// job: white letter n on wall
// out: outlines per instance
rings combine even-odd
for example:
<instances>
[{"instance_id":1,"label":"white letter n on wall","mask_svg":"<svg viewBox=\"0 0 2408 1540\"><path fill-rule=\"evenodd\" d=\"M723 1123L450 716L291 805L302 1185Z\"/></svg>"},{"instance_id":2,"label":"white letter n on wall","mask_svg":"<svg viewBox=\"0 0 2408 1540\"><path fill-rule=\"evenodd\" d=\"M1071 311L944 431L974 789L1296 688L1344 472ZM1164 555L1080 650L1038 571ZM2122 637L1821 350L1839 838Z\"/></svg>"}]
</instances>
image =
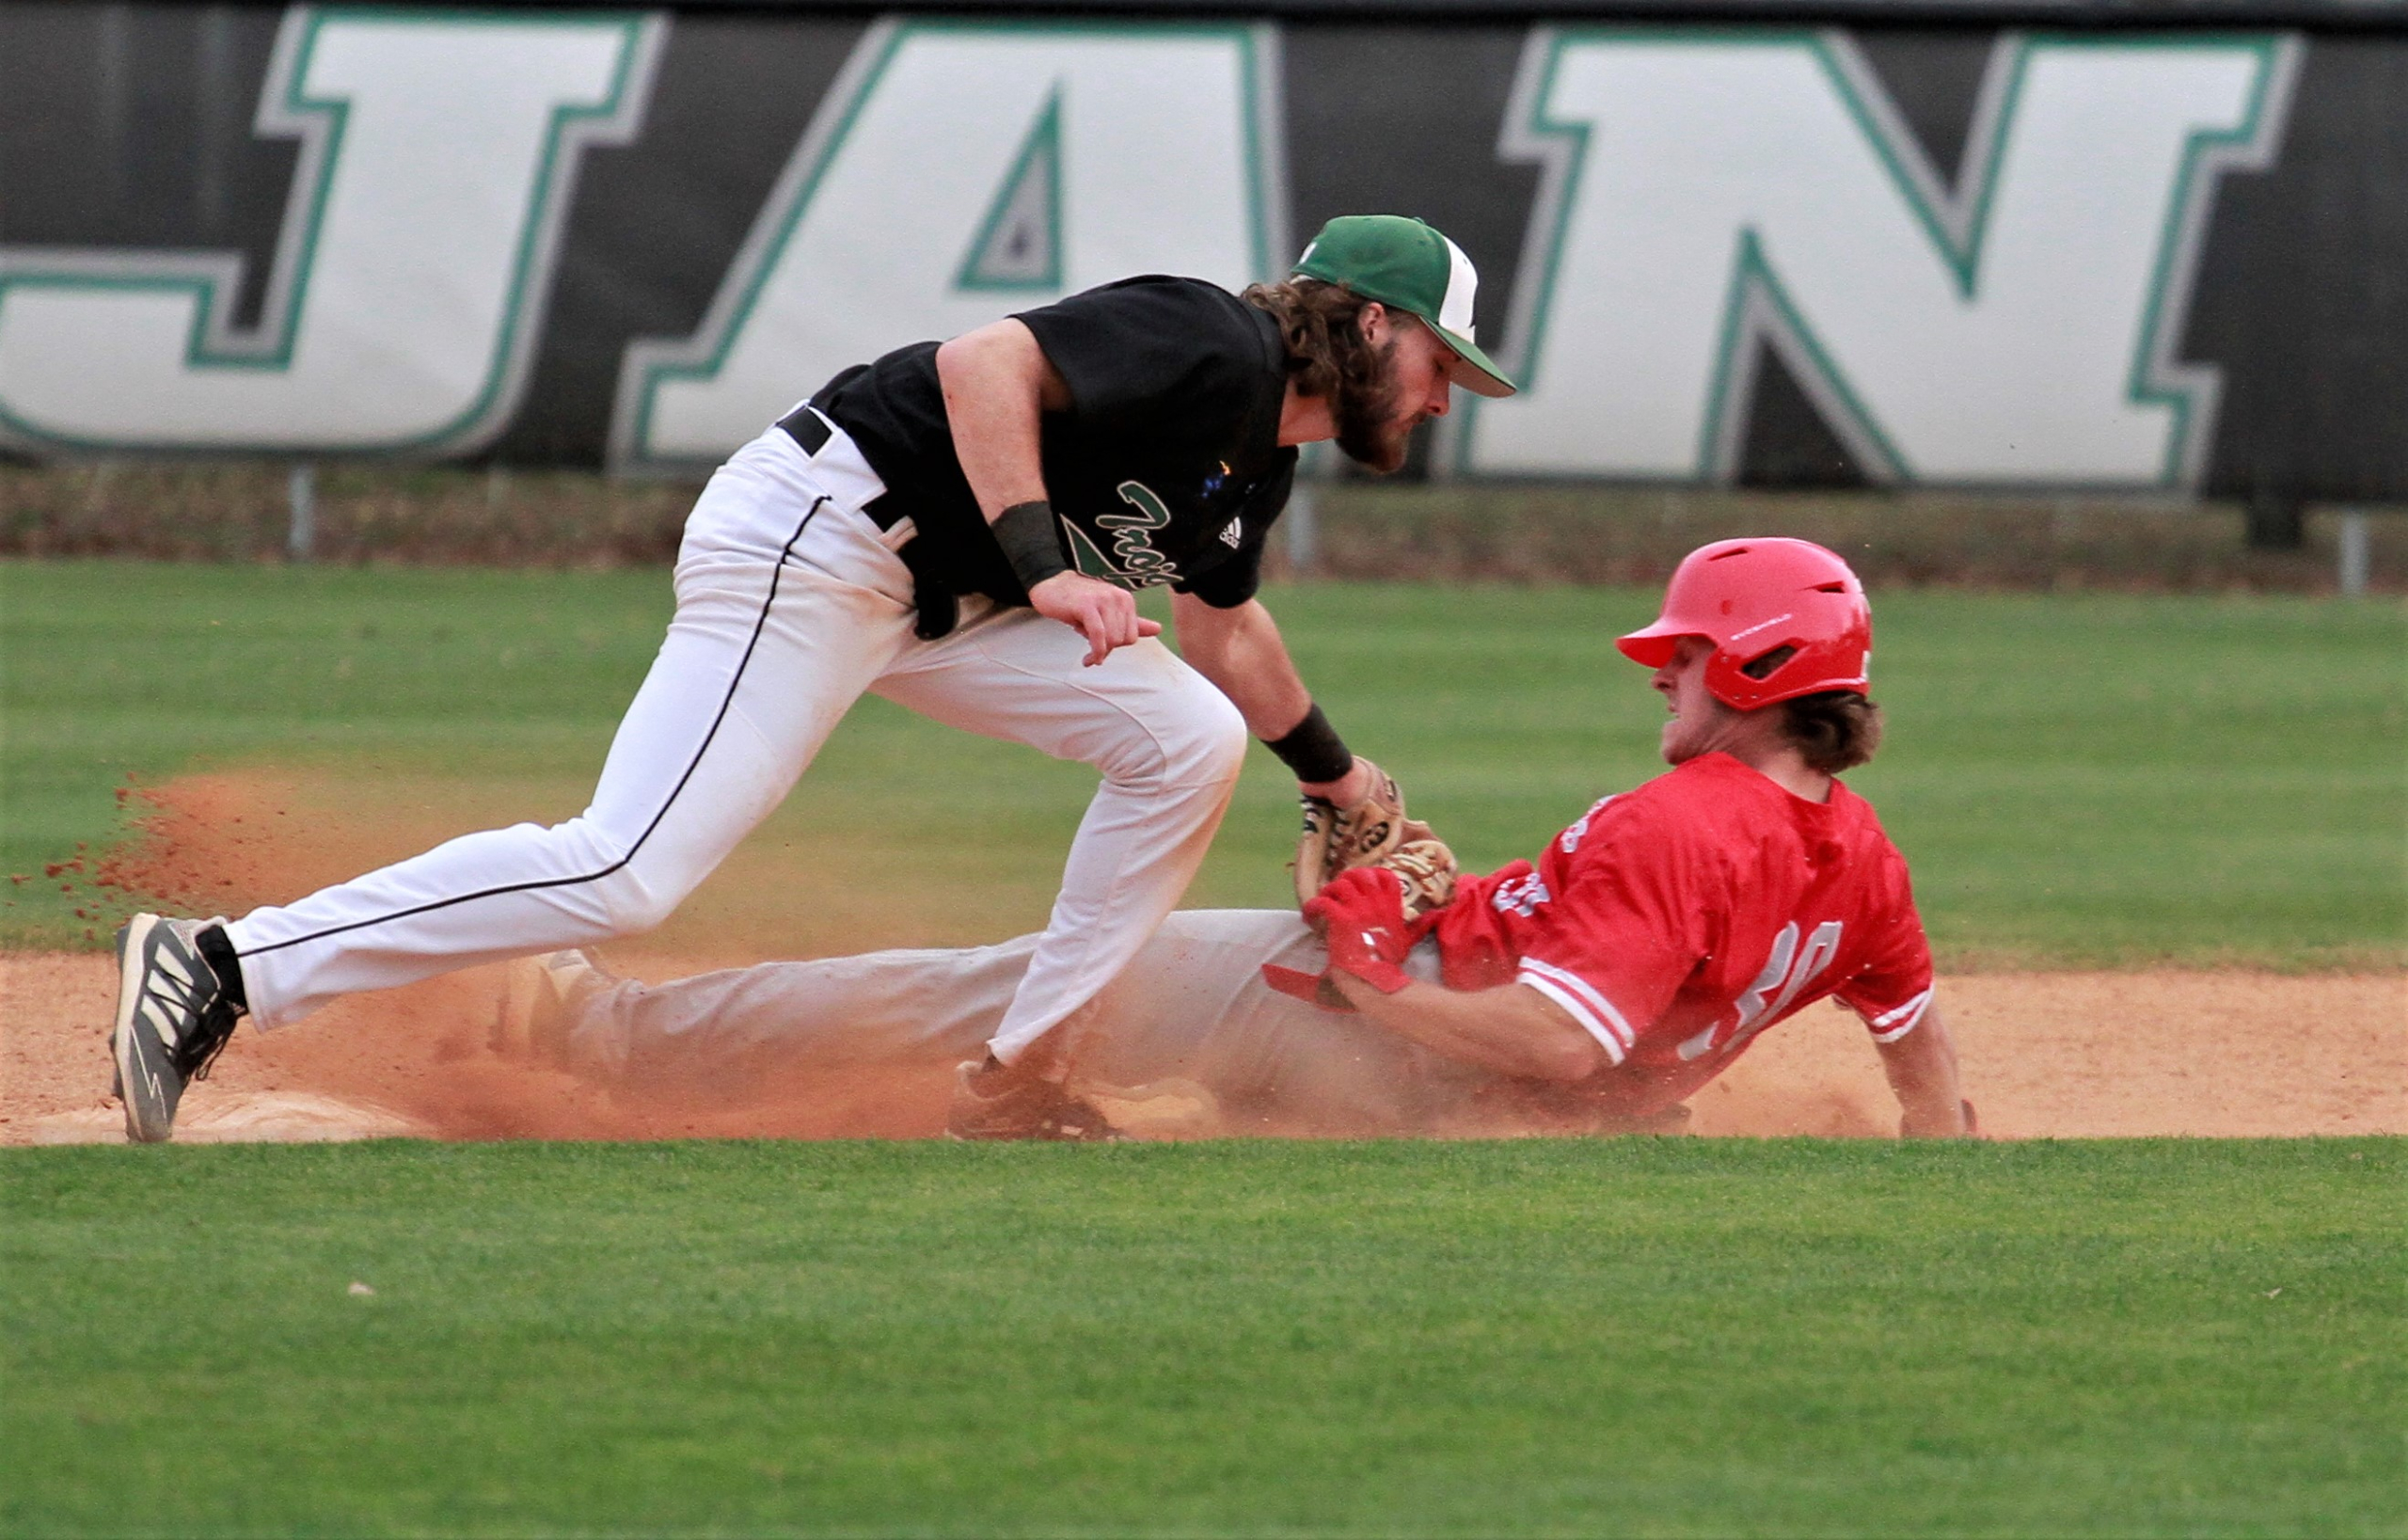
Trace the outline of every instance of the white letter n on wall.
<instances>
[{"instance_id":1,"label":"white letter n on wall","mask_svg":"<svg viewBox=\"0 0 2408 1540\"><path fill-rule=\"evenodd\" d=\"M1869 474L1889 481L2181 485L2195 477L2215 405L2216 372L2174 360L2207 209L2221 170L2268 160L2286 107L2295 49L2276 38L2000 40L1954 189L1944 186L1844 35L1539 31L1525 56L1501 148L1549 167L1526 246L1511 330L1526 392L1466 414L1465 464L1478 471L1724 479L1734 471L1757 346L1774 347Z\"/></svg>"}]
</instances>

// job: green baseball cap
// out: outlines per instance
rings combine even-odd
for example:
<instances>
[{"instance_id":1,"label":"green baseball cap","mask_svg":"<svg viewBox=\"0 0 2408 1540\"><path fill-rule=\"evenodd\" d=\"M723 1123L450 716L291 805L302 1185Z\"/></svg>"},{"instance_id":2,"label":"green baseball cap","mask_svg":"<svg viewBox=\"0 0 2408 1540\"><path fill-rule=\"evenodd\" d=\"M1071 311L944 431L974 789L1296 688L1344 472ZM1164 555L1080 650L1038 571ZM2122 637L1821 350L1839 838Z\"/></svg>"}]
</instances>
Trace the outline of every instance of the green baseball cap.
<instances>
[{"instance_id":1,"label":"green baseball cap","mask_svg":"<svg viewBox=\"0 0 2408 1540\"><path fill-rule=\"evenodd\" d=\"M1341 285L1356 294L1412 314L1427 324L1458 357L1450 373L1451 382L1483 397L1501 398L1514 394L1518 387L1475 344L1473 316L1477 277L1472 262L1451 240L1417 217L1375 214L1340 216L1330 220L1298 258L1293 274Z\"/></svg>"}]
</instances>

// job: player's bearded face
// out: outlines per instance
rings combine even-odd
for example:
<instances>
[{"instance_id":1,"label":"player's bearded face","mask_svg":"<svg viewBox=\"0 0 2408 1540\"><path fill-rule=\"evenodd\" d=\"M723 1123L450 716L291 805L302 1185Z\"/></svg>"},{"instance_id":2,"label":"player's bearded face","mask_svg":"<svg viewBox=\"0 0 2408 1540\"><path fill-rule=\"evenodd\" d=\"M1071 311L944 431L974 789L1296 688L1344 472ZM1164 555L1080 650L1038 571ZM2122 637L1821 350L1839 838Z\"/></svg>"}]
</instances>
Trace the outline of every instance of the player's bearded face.
<instances>
[{"instance_id":1,"label":"player's bearded face","mask_svg":"<svg viewBox=\"0 0 2408 1540\"><path fill-rule=\"evenodd\" d=\"M1400 409L1404 394L1398 366L1398 337L1392 332L1372 355L1374 362L1370 379L1360 386L1338 391L1335 404L1336 439L1341 451L1353 459L1381 473L1392 472L1404 466L1412 432L1421 420L1420 413L1405 414Z\"/></svg>"}]
</instances>

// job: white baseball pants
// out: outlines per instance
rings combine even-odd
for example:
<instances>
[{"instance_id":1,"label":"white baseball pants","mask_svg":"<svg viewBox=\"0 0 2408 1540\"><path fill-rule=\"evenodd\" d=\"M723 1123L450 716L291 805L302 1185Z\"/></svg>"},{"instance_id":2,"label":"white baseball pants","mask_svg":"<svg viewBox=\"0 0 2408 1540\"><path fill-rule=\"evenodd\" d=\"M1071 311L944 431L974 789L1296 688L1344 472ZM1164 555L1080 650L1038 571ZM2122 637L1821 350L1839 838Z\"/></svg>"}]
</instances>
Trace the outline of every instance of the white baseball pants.
<instances>
[{"instance_id":1,"label":"white baseball pants","mask_svg":"<svg viewBox=\"0 0 2408 1540\"><path fill-rule=\"evenodd\" d=\"M1214 1124L1189 1133L1306 1132L1367 1136L1507 1131L1525 1111L1503 1080L1349 1017L1324 1011L1267 988L1259 971L1266 961L1317 972L1326 956L1295 913L1281 911L1180 911L1170 914L1132 962L1072 1024L1070 1084L1095 1097L1181 1080L1210 1093ZM654 986L623 980L578 1000L568 1033L571 1067L588 1078L654 1091L672 1088L741 1103L749 1088L820 1069L835 1075L865 1063L945 1072L992 1033L1014 1004L1043 937L1030 936L983 948L903 950L723 971ZM1438 976L1434 944L1423 943L1406 962L1424 980Z\"/></svg>"},{"instance_id":2,"label":"white baseball pants","mask_svg":"<svg viewBox=\"0 0 2408 1540\"><path fill-rule=\"evenodd\" d=\"M1069 852L1061 893L990 1044L1006 1062L1092 997L1129 962L1186 888L1222 817L1242 764L1247 732L1234 706L1156 640L1139 642L1085 669L1084 637L1030 611L965 597L958 629L933 643L913 635L912 579L895 552L914 532L908 519L884 532L862 510L885 489L841 430L814 455L773 427L717 471L689 516L675 572L676 611L660 651L616 733L591 805L574 820L478 833L287 906L259 908L230 926L255 1020L270 1027L295 1021L340 994L404 984L467 965L608 941L654 928L785 797L839 719L868 690L941 722L1097 766L1104 777Z\"/></svg>"}]
</instances>

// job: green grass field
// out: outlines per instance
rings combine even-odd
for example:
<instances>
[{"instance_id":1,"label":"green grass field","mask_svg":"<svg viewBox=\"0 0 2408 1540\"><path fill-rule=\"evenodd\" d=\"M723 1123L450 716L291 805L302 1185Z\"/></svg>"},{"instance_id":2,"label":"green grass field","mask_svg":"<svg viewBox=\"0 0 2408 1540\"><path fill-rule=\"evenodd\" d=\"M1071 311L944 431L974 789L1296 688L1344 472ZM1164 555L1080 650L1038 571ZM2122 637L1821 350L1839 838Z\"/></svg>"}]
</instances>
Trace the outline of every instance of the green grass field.
<instances>
[{"instance_id":1,"label":"green grass field","mask_svg":"<svg viewBox=\"0 0 2408 1540\"><path fill-rule=\"evenodd\" d=\"M1934 1147L1626 1139L1476 1145L971 1148L936 1145L406 1146L8 1152L5 1170L6 1449L0 1520L10 1534L2400 1534L2402 1527L2400 1140Z\"/></svg>"},{"instance_id":2,"label":"green grass field","mask_svg":"<svg viewBox=\"0 0 2408 1540\"><path fill-rule=\"evenodd\" d=\"M1915 865L1925 917L1947 965L2242 964L2282 967L2398 965L2408 931L2408 612L2393 602L1903 593L1878 595L1877 693L1892 714L1890 747L1857 777ZM304 772L360 823L407 806L434 837L494 822L574 814L666 621L663 574L15 564L0 565L2 865L22 875L121 833L114 789L129 772L151 783L194 768L269 767ZM1298 587L1269 595L1308 678L1354 743L1402 774L1415 803L1480 868L1527 855L1596 797L1654 773L1658 703L1610 638L1651 616L1654 595L1634 591ZM774 934L785 952L980 940L1040 925L1092 772L925 722L871 699L839 731L799 791L696 904L714 930L765 890L791 896ZM1292 791L1268 754L1258 754L1192 904L1279 904ZM0 945L83 945L87 926L38 874L0 912Z\"/></svg>"},{"instance_id":3,"label":"green grass field","mask_svg":"<svg viewBox=\"0 0 2408 1540\"><path fill-rule=\"evenodd\" d=\"M773 1143L0 1150L0 1533L54 1534L2407 1534L2400 1139L1962 1146L1625 1139L1457 1145L1233 1144L1091 1149ZM1858 777L1908 852L1946 965L2398 967L2408 949L2408 614L2389 602L1877 594L1888 750ZM0 564L0 864L20 874L126 834L115 787L203 770L290 775L297 823L440 833L575 812L666 617L662 575ZM1597 795L1651 775L1659 706L1610 638L1653 613L1638 592L1324 586L1269 595L1320 696L1476 866L1526 855ZM663 932L792 951L987 939L1040 922L1091 775L868 703L840 731L798 794ZM1281 903L1291 787L1259 754L1191 903ZM36 876L0 908L0 946L87 946L79 901Z\"/></svg>"}]
</instances>

